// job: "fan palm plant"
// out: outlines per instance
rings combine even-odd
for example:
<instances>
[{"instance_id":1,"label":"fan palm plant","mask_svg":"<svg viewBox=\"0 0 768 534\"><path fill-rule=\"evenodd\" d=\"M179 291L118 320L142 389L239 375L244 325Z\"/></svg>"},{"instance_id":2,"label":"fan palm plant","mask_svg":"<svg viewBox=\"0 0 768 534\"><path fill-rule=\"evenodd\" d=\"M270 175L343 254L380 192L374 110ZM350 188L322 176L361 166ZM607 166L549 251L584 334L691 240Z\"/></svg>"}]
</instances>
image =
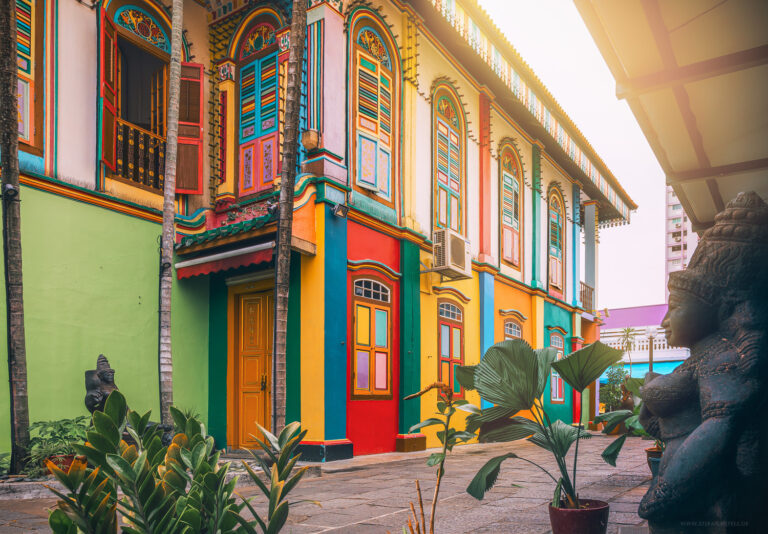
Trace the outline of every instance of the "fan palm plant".
<instances>
[{"instance_id":1,"label":"fan palm plant","mask_svg":"<svg viewBox=\"0 0 768 534\"><path fill-rule=\"evenodd\" d=\"M519 459L532 464L547 474L555 485L552 507L580 508L576 480L579 441L592 435L583 431L581 423L575 427L558 420L551 421L543 406L542 397L552 368L576 391L582 392L610 366L621 358L621 352L598 342L587 346L558 361L555 349L549 348L534 350L523 340L509 340L492 346L478 365L461 367L457 372L457 379L464 388L476 391L493 406L483 409L475 408L467 420L467 431L473 432L479 429L479 441L484 442L501 442L525 439L551 452L556 462L559 473L555 476L543 467L512 452L491 459L480 469L467 488L468 493L478 499L482 499L486 491L490 490L497 480L502 462L508 459ZM566 462L566 454L574 443L576 447L571 473ZM531 419L516 414L530 409Z\"/></svg>"}]
</instances>

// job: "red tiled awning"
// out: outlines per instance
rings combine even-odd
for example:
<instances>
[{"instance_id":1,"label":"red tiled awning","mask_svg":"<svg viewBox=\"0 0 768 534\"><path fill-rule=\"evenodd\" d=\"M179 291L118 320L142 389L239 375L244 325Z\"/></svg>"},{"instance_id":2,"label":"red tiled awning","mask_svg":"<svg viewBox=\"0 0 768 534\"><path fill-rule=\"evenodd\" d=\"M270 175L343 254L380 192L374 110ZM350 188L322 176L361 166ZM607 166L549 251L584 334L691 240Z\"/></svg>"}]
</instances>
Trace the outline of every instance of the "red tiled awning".
<instances>
[{"instance_id":1,"label":"red tiled awning","mask_svg":"<svg viewBox=\"0 0 768 534\"><path fill-rule=\"evenodd\" d=\"M273 257L274 247L274 242L256 245L236 251L230 251L194 259L178 262L176 266L177 279L182 279L215 273L270 261Z\"/></svg>"}]
</instances>

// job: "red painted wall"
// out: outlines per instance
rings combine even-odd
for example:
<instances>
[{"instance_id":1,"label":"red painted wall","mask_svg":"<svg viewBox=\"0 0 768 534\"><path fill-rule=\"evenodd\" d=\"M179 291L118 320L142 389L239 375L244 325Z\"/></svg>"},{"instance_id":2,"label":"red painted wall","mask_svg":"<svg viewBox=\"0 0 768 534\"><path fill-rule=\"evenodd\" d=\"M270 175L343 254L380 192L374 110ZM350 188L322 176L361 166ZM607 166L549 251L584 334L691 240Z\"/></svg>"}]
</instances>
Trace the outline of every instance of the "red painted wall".
<instances>
[{"instance_id":1,"label":"red painted wall","mask_svg":"<svg viewBox=\"0 0 768 534\"><path fill-rule=\"evenodd\" d=\"M400 363L399 314L399 280L391 278L374 269L364 268L356 270L348 270L349 317L347 343L348 364L347 369L348 390L347 407L347 434L353 445L353 455L359 455L395 451L395 440L398 429L398 408ZM352 277L364 274L375 280L380 280L392 287L392 303L390 323L391 337L392 387L392 397L387 399L376 399L352 400L352 353L354 342L352 299L353 294ZM347 257L353 261L362 261L371 260L388 266L395 272L400 272L400 248L399 241L350 220L347 229L348 240Z\"/></svg>"}]
</instances>

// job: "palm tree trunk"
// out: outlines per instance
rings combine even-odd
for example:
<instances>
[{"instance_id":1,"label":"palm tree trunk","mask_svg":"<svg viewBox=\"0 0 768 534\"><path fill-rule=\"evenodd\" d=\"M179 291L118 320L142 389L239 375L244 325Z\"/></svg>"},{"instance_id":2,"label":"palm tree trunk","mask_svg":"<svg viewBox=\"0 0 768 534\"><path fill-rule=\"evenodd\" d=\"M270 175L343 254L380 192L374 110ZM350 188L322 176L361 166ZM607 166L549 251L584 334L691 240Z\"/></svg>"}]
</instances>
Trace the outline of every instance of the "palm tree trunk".
<instances>
[{"instance_id":1,"label":"palm tree trunk","mask_svg":"<svg viewBox=\"0 0 768 534\"><path fill-rule=\"evenodd\" d=\"M285 131L283 150L283 161L280 187L275 278L275 332L272 381L272 432L278 434L285 425L286 401L286 348L288 307L290 280L291 243L294 192L298 150L302 71L306 32L306 20L307 0L294 0L289 43L289 54L287 72Z\"/></svg>"},{"instance_id":2,"label":"palm tree trunk","mask_svg":"<svg viewBox=\"0 0 768 534\"><path fill-rule=\"evenodd\" d=\"M183 15L183 0L173 0L171 36L171 50L169 80L169 98L167 124L167 138L164 183L163 219L161 243L159 334L159 378L161 419L164 424L173 424L169 409L173 403L173 369L171 331L171 305L173 278L173 248L175 240L175 190L177 159L181 58Z\"/></svg>"},{"instance_id":3,"label":"palm tree trunk","mask_svg":"<svg viewBox=\"0 0 768 534\"><path fill-rule=\"evenodd\" d=\"M23 294L18 146L17 61L15 2L5 1L0 3L0 163L2 169L3 227L3 250L5 278L7 332L7 348L10 390L11 418L11 441L12 445L10 473L17 474L22 470L29 442L29 420Z\"/></svg>"}]
</instances>

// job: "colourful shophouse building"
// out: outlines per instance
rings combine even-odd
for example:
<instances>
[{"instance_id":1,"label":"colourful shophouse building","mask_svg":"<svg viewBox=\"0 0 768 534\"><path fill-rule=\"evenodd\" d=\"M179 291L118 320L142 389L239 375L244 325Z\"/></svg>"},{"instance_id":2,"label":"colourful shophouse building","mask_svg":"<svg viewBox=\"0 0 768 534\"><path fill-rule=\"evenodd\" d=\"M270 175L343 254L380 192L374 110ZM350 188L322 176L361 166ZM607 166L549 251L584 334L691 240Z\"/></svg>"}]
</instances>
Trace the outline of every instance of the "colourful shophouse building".
<instances>
[{"instance_id":1,"label":"colourful shophouse building","mask_svg":"<svg viewBox=\"0 0 768 534\"><path fill-rule=\"evenodd\" d=\"M476 363L487 348L502 339L523 338L535 347L556 346L563 355L600 336L595 315L599 226L627 222L635 204L559 105L474 0L315 1L310 4L302 109L302 153L295 198L286 385L287 420L301 420L308 432L304 457L325 460L377 452L421 448L437 443L433 434L408 436L409 427L433 412L433 398L406 401L402 398L437 380L453 385L456 393L479 405L477 394L463 391L454 380L455 365ZM83 373L104 352L117 372L116 381L136 410L157 409L157 297L170 17L163 3L152 0L104 0L96 5L60 0L18 0L23 247L31 419L40 421L83 414ZM199 412L221 447L248 447L257 422L270 426L273 253L276 225L272 212L280 175L290 1L185 1L177 199L177 252L173 308L174 394L176 405ZM594 398L581 400L553 373L544 400L551 415L569 423L594 411ZM8 393L3 385L0 425L8 426Z\"/></svg>"}]
</instances>

